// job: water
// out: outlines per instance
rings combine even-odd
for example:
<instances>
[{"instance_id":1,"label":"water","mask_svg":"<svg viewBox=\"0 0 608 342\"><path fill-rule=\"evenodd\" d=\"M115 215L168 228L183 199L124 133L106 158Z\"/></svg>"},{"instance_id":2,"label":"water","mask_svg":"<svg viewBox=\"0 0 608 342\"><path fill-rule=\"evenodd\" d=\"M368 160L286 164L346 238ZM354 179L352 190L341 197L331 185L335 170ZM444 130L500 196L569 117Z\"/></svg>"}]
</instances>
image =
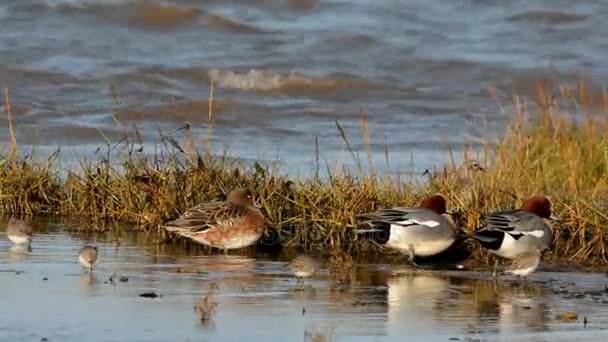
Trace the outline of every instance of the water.
<instances>
[{"instance_id":1,"label":"water","mask_svg":"<svg viewBox=\"0 0 608 342\"><path fill-rule=\"evenodd\" d=\"M215 81L214 152L228 148L233 156L249 159L280 160L285 172L309 173L315 153L314 138L319 138L321 162L353 164L333 121L340 120L358 151L363 149L358 113L366 113L376 169L386 168L383 149L386 143L390 153L390 169L409 170L413 159L416 172L445 160L441 141L457 151L467 144L474 146L497 139L510 117L511 94L534 97L537 80L560 80L570 86L580 74L596 85L608 80L605 61L608 5L605 1L534 0L498 1L463 0L446 2L433 1L289 0L236 1L42 0L5 0L0 5L0 80L10 87L18 141L24 147L37 145L42 154L61 147L67 160L77 155L90 156L98 146L121 139L124 127L136 120L150 149L159 142L158 128L169 134L190 121L196 132L196 139L203 142L207 129L209 83ZM9 141L3 112L2 143ZM118 104L112 96L111 85L118 95Z\"/></svg>"},{"instance_id":2,"label":"water","mask_svg":"<svg viewBox=\"0 0 608 342\"><path fill-rule=\"evenodd\" d=\"M122 233L119 237L109 233L92 235L65 230L62 225L37 224L35 238L31 251L12 246L6 238L0 239L0 341L39 341L43 338L54 341L236 341L254 338L267 341L305 341L305 333L320 334L338 341L445 341L457 339L461 341L507 341L518 339L541 341L604 341L608 336L608 293L603 289L608 282L604 274L542 271L533 274L528 283L517 282L511 277L494 283L487 272L451 271L421 271L413 274L397 264L362 262L352 283L335 284L326 262L317 276L306 282L302 290L297 290L295 278L286 271L286 261L292 256L209 255L197 249L188 251L179 245L155 245L140 234ZM76 257L80 246L92 242L100 249L100 263L91 275L77 263ZM201 323L192 308L202 297L211 294L218 307L211 322ZM578 320L569 323L555 316L570 311L577 312ZM153 291L163 297L143 299L140 294ZM117 281L118 276L128 276L128 282ZM586 328L583 323L585 316L588 322ZM113 274L115 282L108 281Z\"/></svg>"}]
</instances>

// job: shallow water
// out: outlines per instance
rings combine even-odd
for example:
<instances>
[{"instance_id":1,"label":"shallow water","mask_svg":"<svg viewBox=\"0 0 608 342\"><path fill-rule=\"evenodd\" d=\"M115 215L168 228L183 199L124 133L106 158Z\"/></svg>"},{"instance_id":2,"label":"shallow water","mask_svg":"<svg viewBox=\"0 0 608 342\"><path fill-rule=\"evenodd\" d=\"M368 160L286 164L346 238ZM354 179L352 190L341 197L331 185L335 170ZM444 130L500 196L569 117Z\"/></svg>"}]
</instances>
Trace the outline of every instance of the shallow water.
<instances>
[{"instance_id":1,"label":"shallow water","mask_svg":"<svg viewBox=\"0 0 608 342\"><path fill-rule=\"evenodd\" d=\"M458 340L509 341L516 338L537 341L604 341L608 336L608 293L604 290L608 280L603 273L538 272L525 284L509 277L497 282L490 281L488 273L461 271L420 271L413 274L397 264L361 264L352 282L335 283L325 263L320 273L298 290L295 279L285 271L287 256L209 255L199 250L188 250L176 245L155 245L140 234L123 233L119 238L109 233L93 235L66 231L59 225L39 225L31 251L15 247L3 236L0 242L0 341L40 341L42 337L52 341L234 341L255 338L268 341L303 341L307 332L312 335L320 333L340 341L439 341ZM79 247L87 243L99 245L101 262L91 275L76 262ZM218 305L212 322L200 323L192 307L213 290L212 298ZM570 311L577 312L578 319L569 323L555 316ZM152 291L163 297L143 299L140 294ZM112 275L128 277L128 281L108 281ZM179 268L192 273L176 273ZM585 328L583 318L589 322Z\"/></svg>"},{"instance_id":2,"label":"shallow water","mask_svg":"<svg viewBox=\"0 0 608 342\"><path fill-rule=\"evenodd\" d=\"M208 108L209 83L215 81L214 151L218 152L229 146L232 156L282 161L286 172L308 173L315 156L315 137L319 139L321 163L341 161L349 165L352 160L333 122L339 119L357 151L363 149L358 113L366 112L374 163L377 169L423 172L431 163L442 163L441 140L457 151L469 142L474 146L497 139L510 117L511 94L535 97L535 83L540 80L560 80L571 87L579 75L598 85L608 81L605 64L608 4L604 1L537 0L495 1L419 1L303 0L221 1L165 0L7 0L0 2L0 80L11 88L17 138L22 146L39 145L43 154L61 146L66 159L75 158L71 151L90 156L106 140L117 142L126 128L135 119L147 144L159 144L158 127L168 135L190 121L199 141L204 141ZM0 139L8 143L6 116L2 109ZM384 160L384 144L388 144L390 166Z\"/></svg>"}]
</instances>

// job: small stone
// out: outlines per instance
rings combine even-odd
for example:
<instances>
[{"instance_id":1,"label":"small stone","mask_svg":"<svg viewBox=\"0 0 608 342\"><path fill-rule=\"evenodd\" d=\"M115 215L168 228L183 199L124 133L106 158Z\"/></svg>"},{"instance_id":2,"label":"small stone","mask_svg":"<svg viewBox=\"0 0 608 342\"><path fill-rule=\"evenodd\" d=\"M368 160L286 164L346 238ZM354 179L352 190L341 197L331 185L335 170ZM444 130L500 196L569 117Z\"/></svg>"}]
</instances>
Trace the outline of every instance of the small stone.
<instances>
[{"instance_id":1,"label":"small stone","mask_svg":"<svg viewBox=\"0 0 608 342\"><path fill-rule=\"evenodd\" d=\"M145 292L141 294L138 296L145 298L153 298L162 297L162 296L154 292Z\"/></svg>"},{"instance_id":2,"label":"small stone","mask_svg":"<svg viewBox=\"0 0 608 342\"><path fill-rule=\"evenodd\" d=\"M47 281L48 279L48 277L46 277L42 278L43 281Z\"/></svg>"},{"instance_id":3,"label":"small stone","mask_svg":"<svg viewBox=\"0 0 608 342\"><path fill-rule=\"evenodd\" d=\"M449 340L452 341L460 341L460 338L454 337L450 337Z\"/></svg>"},{"instance_id":4,"label":"small stone","mask_svg":"<svg viewBox=\"0 0 608 342\"><path fill-rule=\"evenodd\" d=\"M44 337L43 337L39 340L42 342L47 342L48 340L48 338Z\"/></svg>"},{"instance_id":5,"label":"small stone","mask_svg":"<svg viewBox=\"0 0 608 342\"><path fill-rule=\"evenodd\" d=\"M179 268L174 268L169 270L169 272L174 273L199 273L197 269L184 267L185 268L177 267Z\"/></svg>"}]
</instances>

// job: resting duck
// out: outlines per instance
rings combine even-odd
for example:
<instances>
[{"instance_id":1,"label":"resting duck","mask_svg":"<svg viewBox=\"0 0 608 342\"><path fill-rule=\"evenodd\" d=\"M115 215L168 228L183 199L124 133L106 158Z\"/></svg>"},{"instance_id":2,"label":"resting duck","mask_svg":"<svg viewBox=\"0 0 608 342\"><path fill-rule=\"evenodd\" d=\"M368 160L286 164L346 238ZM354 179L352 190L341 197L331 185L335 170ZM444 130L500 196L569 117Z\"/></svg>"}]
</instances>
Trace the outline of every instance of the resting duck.
<instances>
[{"instance_id":1,"label":"resting duck","mask_svg":"<svg viewBox=\"0 0 608 342\"><path fill-rule=\"evenodd\" d=\"M469 236L480 242L482 246L498 256L508 259L516 259L525 254L530 253L540 252L549 247L553 238L553 232L550 220L558 220L552 213L552 206L550 200L544 196L538 196L530 197L520 209L496 212L483 215L481 219L484 225Z\"/></svg>"},{"instance_id":2,"label":"resting duck","mask_svg":"<svg viewBox=\"0 0 608 342\"><path fill-rule=\"evenodd\" d=\"M245 188L240 188L230 192L225 202L212 202L204 203L189 209L177 219L164 224L165 229L189 238L199 243L224 250L244 248L253 244L261 238L265 228L265 219L260 210L255 206L252 192Z\"/></svg>"},{"instance_id":3,"label":"resting duck","mask_svg":"<svg viewBox=\"0 0 608 342\"><path fill-rule=\"evenodd\" d=\"M375 241L409 256L409 262L414 265L414 256L426 257L438 254L449 248L455 242L457 235L456 228L450 217L446 215L446 199L441 195L437 194L424 199L418 207L397 207L389 209L381 209L375 212L359 215L367 221L370 228L357 230L361 233L373 232Z\"/></svg>"}]
</instances>

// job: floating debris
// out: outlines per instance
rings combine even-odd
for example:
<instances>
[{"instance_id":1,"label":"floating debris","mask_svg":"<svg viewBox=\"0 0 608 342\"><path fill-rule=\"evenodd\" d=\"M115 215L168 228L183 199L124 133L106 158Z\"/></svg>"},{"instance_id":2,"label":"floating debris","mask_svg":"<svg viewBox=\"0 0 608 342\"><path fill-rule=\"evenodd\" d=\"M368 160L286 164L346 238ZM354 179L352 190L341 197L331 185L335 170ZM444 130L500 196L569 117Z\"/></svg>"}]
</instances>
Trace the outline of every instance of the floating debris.
<instances>
[{"instance_id":1,"label":"floating debris","mask_svg":"<svg viewBox=\"0 0 608 342\"><path fill-rule=\"evenodd\" d=\"M119 279L120 282L128 282L129 278L128 276L120 276Z\"/></svg>"},{"instance_id":2,"label":"floating debris","mask_svg":"<svg viewBox=\"0 0 608 342\"><path fill-rule=\"evenodd\" d=\"M183 267L177 267L179 268L174 268L169 270L169 272L174 273L199 273L199 271L193 268Z\"/></svg>"},{"instance_id":3,"label":"floating debris","mask_svg":"<svg viewBox=\"0 0 608 342\"><path fill-rule=\"evenodd\" d=\"M557 314L555 318L564 322L572 322L577 320L578 319L578 315L576 312L572 311L568 311L566 312L561 314Z\"/></svg>"},{"instance_id":4,"label":"floating debris","mask_svg":"<svg viewBox=\"0 0 608 342\"><path fill-rule=\"evenodd\" d=\"M43 281L47 281L48 279L48 277L43 277L42 279Z\"/></svg>"},{"instance_id":5,"label":"floating debris","mask_svg":"<svg viewBox=\"0 0 608 342\"><path fill-rule=\"evenodd\" d=\"M302 308L302 315L305 315L306 314L306 310L303 306Z\"/></svg>"},{"instance_id":6,"label":"floating debris","mask_svg":"<svg viewBox=\"0 0 608 342\"><path fill-rule=\"evenodd\" d=\"M153 298L162 297L162 295L160 295L154 292L150 291L151 292L145 292L139 295L139 297L148 298Z\"/></svg>"},{"instance_id":7,"label":"floating debris","mask_svg":"<svg viewBox=\"0 0 608 342\"><path fill-rule=\"evenodd\" d=\"M47 342L48 340L48 338L44 337L43 337L39 340L42 342Z\"/></svg>"},{"instance_id":8,"label":"floating debris","mask_svg":"<svg viewBox=\"0 0 608 342\"><path fill-rule=\"evenodd\" d=\"M584 328L586 328L588 323L587 318L585 315L583 322Z\"/></svg>"}]
</instances>

